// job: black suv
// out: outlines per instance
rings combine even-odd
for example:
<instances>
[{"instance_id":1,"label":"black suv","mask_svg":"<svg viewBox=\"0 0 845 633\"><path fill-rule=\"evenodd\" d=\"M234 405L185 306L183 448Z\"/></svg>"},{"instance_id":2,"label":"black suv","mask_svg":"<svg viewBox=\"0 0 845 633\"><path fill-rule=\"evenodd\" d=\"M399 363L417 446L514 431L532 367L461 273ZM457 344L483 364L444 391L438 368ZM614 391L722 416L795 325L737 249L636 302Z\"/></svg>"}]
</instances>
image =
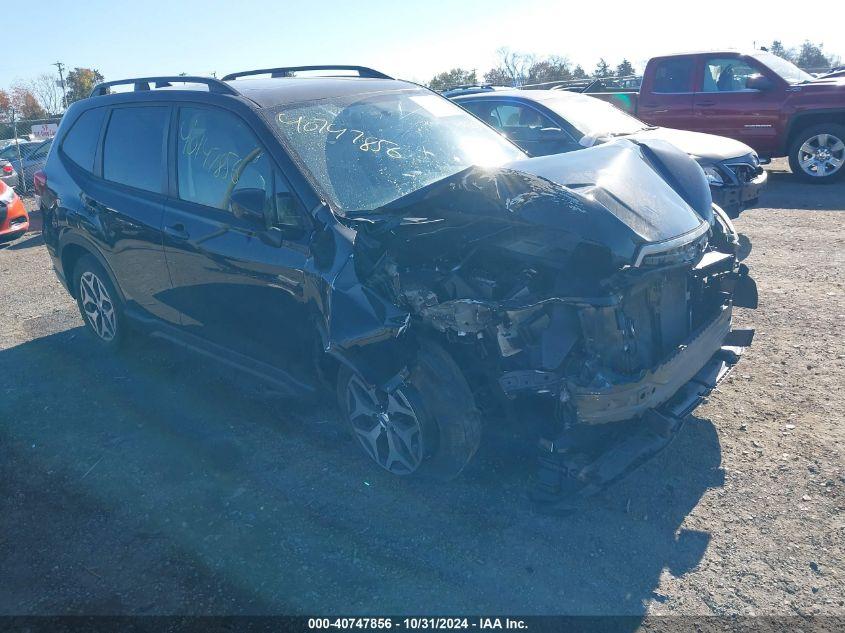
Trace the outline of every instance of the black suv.
<instances>
[{"instance_id":1,"label":"black suv","mask_svg":"<svg viewBox=\"0 0 845 633\"><path fill-rule=\"evenodd\" d=\"M683 418L716 383L750 339L749 331L730 331L733 305L754 306L757 292L736 254L738 239L729 220L712 208L709 189L696 163L666 143L617 141L569 155L531 159L491 128L434 92L360 66L277 68L236 73L222 78L154 77L102 84L65 114L43 174L36 177L44 219L44 234L57 274L78 303L86 325L104 348L118 346L131 324L270 381L289 395L304 395L331 384L360 446L384 469L397 474L428 472L445 478L460 473L478 448L483 424L514 411L542 437L544 474L538 481L537 499L552 499L564 489L585 490L618 475L666 445ZM607 468L595 448L610 440L628 445ZM119 83L134 87L130 92L108 94Z\"/></svg>"}]
</instances>

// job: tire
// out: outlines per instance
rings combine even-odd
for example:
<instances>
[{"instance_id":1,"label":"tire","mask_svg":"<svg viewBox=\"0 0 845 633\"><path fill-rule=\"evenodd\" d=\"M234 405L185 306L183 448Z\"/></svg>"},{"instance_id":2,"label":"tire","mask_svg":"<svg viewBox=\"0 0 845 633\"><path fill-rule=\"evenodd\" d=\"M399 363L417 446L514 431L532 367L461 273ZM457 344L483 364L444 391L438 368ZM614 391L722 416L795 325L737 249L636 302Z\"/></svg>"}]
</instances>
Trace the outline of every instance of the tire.
<instances>
[{"instance_id":1,"label":"tire","mask_svg":"<svg viewBox=\"0 0 845 633\"><path fill-rule=\"evenodd\" d=\"M803 181L819 184L825 184L833 182L845 176L845 126L832 123L824 123L808 127L800 131L795 137L790 147L789 154L789 162L792 173Z\"/></svg>"},{"instance_id":2,"label":"tire","mask_svg":"<svg viewBox=\"0 0 845 633\"><path fill-rule=\"evenodd\" d=\"M121 300L105 270L93 256L85 255L79 259L75 266L73 275L75 296L80 313L87 328L99 345L106 349L118 349L124 341L126 329Z\"/></svg>"},{"instance_id":3,"label":"tire","mask_svg":"<svg viewBox=\"0 0 845 633\"><path fill-rule=\"evenodd\" d=\"M337 391L340 408L358 445L379 466L395 475L429 477L440 480L448 480L458 476L477 451L481 437L481 420L468 384L455 362L443 348L430 341L423 341L418 352L416 362L404 384L390 394L368 387L362 377L344 365L338 372Z\"/></svg>"}]
</instances>

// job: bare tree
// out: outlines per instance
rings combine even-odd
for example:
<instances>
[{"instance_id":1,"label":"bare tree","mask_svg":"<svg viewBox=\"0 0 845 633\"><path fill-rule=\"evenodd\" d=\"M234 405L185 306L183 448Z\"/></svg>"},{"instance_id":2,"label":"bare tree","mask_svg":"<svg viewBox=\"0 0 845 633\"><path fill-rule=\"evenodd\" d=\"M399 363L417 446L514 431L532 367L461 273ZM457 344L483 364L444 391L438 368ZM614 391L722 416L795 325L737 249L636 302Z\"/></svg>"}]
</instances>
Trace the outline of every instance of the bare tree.
<instances>
[{"instance_id":1,"label":"bare tree","mask_svg":"<svg viewBox=\"0 0 845 633\"><path fill-rule=\"evenodd\" d=\"M62 111L62 91L58 84L58 78L50 73L45 73L36 77L30 84L30 89L44 110L50 114L56 114Z\"/></svg>"},{"instance_id":2,"label":"bare tree","mask_svg":"<svg viewBox=\"0 0 845 633\"><path fill-rule=\"evenodd\" d=\"M8 121L10 117L10 113L12 105L11 99L8 93L4 90L0 89L0 121L4 122Z\"/></svg>"},{"instance_id":3,"label":"bare tree","mask_svg":"<svg viewBox=\"0 0 845 633\"><path fill-rule=\"evenodd\" d=\"M534 55L515 52L506 47L502 47L496 50L500 58L500 66L511 80L513 86L519 86L525 83L529 73L529 69L533 66L536 60Z\"/></svg>"},{"instance_id":4,"label":"bare tree","mask_svg":"<svg viewBox=\"0 0 845 633\"><path fill-rule=\"evenodd\" d=\"M538 60L533 63L528 70L528 75L527 80L529 84L559 81L567 80L572 78L570 64L567 58L560 56L551 56L547 58Z\"/></svg>"}]
</instances>

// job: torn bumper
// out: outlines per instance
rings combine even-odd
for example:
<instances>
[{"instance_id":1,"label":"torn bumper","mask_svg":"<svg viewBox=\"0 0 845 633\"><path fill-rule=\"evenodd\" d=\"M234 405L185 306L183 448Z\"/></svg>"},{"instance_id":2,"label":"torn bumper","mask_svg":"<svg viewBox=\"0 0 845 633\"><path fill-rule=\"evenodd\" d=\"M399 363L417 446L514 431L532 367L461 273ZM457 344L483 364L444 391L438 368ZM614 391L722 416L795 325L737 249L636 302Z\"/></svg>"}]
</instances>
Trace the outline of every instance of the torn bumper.
<instances>
[{"instance_id":1,"label":"torn bumper","mask_svg":"<svg viewBox=\"0 0 845 633\"><path fill-rule=\"evenodd\" d=\"M532 501L542 510L565 510L573 508L582 499L619 480L656 455L669 445L681 429L685 419L728 374L753 339L754 330L733 330L728 332L716 350L692 376L686 377L675 394L660 406L649 409L639 418L601 426L578 425L567 431L553 443L541 443L540 466L531 494ZM701 353L710 339L710 333L701 333L705 337L696 353Z\"/></svg>"},{"instance_id":2,"label":"torn bumper","mask_svg":"<svg viewBox=\"0 0 845 633\"><path fill-rule=\"evenodd\" d=\"M743 176L734 176L735 184L727 184L720 186L711 186L712 200L727 212L732 219L738 217L741 211L756 206L762 191L767 183L767 171L760 170L756 175L749 175L746 180Z\"/></svg>"},{"instance_id":3,"label":"torn bumper","mask_svg":"<svg viewBox=\"0 0 845 633\"><path fill-rule=\"evenodd\" d=\"M724 306L719 315L694 335L670 357L661 364L649 370L637 381L609 385L600 389L575 386L570 386L569 391L576 409L579 423L600 424L625 420L641 415L646 411L657 407L668 400L696 375L699 370L708 363L708 359L718 352L731 330L731 306Z\"/></svg>"}]
</instances>

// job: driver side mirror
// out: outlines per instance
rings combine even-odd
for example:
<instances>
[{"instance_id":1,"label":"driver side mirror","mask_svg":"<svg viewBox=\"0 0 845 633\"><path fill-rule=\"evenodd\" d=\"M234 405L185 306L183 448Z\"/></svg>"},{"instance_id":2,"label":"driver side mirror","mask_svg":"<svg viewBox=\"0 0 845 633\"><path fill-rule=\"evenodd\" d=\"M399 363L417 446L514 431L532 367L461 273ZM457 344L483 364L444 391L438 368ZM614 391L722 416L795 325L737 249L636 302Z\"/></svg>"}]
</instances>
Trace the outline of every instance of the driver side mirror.
<instances>
[{"instance_id":1,"label":"driver side mirror","mask_svg":"<svg viewBox=\"0 0 845 633\"><path fill-rule=\"evenodd\" d=\"M232 192L230 200L231 211L235 217L246 220L259 226L263 229L267 229L267 223L265 219L266 192L262 189L256 188L243 188Z\"/></svg>"},{"instance_id":2,"label":"driver side mirror","mask_svg":"<svg viewBox=\"0 0 845 633\"><path fill-rule=\"evenodd\" d=\"M293 195L287 192L275 194L275 209L269 208L266 192L262 189L256 188L243 188L233 192L231 196L231 205L232 213L237 217L254 224L261 240L269 245L279 247L286 240L298 240L304 235L306 229L299 211L299 206Z\"/></svg>"},{"instance_id":3,"label":"driver side mirror","mask_svg":"<svg viewBox=\"0 0 845 633\"><path fill-rule=\"evenodd\" d=\"M761 91L764 91L772 89L774 85L769 78L761 74L755 74L749 76L746 81L746 89Z\"/></svg>"}]
</instances>

